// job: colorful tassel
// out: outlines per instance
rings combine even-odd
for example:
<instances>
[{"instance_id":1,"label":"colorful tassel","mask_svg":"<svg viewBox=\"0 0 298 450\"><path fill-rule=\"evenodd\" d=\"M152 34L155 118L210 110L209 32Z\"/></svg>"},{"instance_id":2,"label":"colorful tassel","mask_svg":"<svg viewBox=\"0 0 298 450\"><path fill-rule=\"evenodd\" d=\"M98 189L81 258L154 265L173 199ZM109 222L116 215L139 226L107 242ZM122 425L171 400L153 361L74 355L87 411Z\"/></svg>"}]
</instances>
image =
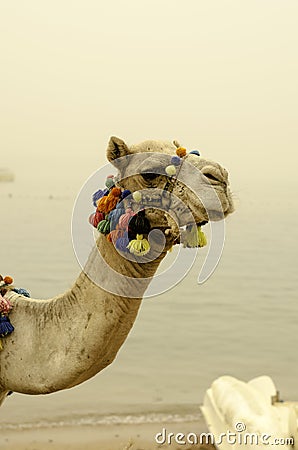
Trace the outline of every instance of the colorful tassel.
<instances>
[{"instance_id":1,"label":"colorful tassel","mask_svg":"<svg viewBox=\"0 0 298 450\"><path fill-rule=\"evenodd\" d=\"M130 220L135 214L132 210L131 208L127 208L126 212L119 218L119 222L118 224L120 229L127 230L128 226Z\"/></svg>"},{"instance_id":2,"label":"colorful tassel","mask_svg":"<svg viewBox=\"0 0 298 450\"><path fill-rule=\"evenodd\" d=\"M5 298L0 294L0 314L6 315L7 313L8 315L12 308L12 306L9 300Z\"/></svg>"},{"instance_id":3,"label":"colorful tassel","mask_svg":"<svg viewBox=\"0 0 298 450\"><path fill-rule=\"evenodd\" d=\"M110 189L115 185L113 177L113 175L109 175L111 176L108 176L105 182L105 184L108 189Z\"/></svg>"},{"instance_id":4,"label":"colorful tassel","mask_svg":"<svg viewBox=\"0 0 298 450\"><path fill-rule=\"evenodd\" d=\"M119 229L118 226L117 228L111 231L107 236L107 239L110 243L111 242L115 243L117 239L122 237L124 233L124 231Z\"/></svg>"},{"instance_id":5,"label":"colorful tassel","mask_svg":"<svg viewBox=\"0 0 298 450\"><path fill-rule=\"evenodd\" d=\"M134 239L137 234L147 234L150 232L151 226L149 221L145 216L145 210L141 210L143 211L140 211L132 217L130 218L128 226L128 235L130 239Z\"/></svg>"},{"instance_id":6,"label":"colorful tassel","mask_svg":"<svg viewBox=\"0 0 298 450\"><path fill-rule=\"evenodd\" d=\"M199 247L203 247L207 245L207 239L203 231L202 231L200 226L197 227L198 241L198 245Z\"/></svg>"},{"instance_id":7,"label":"colorful tassel","mask_svg":"<svg viewBox=\"0 0 298 450\"><path fill-rule=\"evenodd\" d=\"M110 221L106 219L100 221L97 227L98 231L101 233L106 235L109 234L110 230Z\"/></svg>"},{"instance_id":8,"label":"colorful tassel","mask_svg":"<svg viewBox=\"0 0 298 450\"><path fill-rule=\"evenodd\" d=\"M98 201L97 206L97 210L100 212L108 214L111 211L115 208L119 200L121 193L121 189L117 188L113 188L110 193L106 196L103 197Z\"/></svg>"},{"instance_id":9,"label":"colorful tassel","mask_svg":"<svg viewBox=\"0 0 298 450\"><path fill-rule=\"evenodd\" d=\"M182 147L178 147L176 151L177 156L179 156L181 158L185 156L186 154L186 149Z\"/></svg>"},{"instance_id":10,"label":"colorful tassel","mask_svg":"<svg viewBox=\"0 0 298 450\"><path fill-rule=\"evenodd\" d=\"M8 276L7 276L3 278L1 274L0 276L0 295L3 296L5 295L7 291L11 289L11 286L8 285L10 285L14 282L13 281L12 277Z\"/></svg>"},{"instance_id":11,"label":"colorful tassel","mask_svg":"<svg viewBox=\"0 0 298 450\"><path fill-rule=\"evenodd\" d=\"M30 298L30 294L26 289L22 288L14 288L13 291L17 293L26 297Z\"/></svg>"},{"instance_id":12,"label":"colorful tassel","mask_svg":"<svg viewBox=\"0 0 298 450\"><path fill-rule=\"evenodd\" d=\"M9 319L8 315L12 309L13 305L11 303L8 299L4 297L5 293L9 290L13 291L21 295L28 297L31 297L28 291L22 288L17 289L10 286L8 289L7 286L13 283L12 277L7 276L3 278L0 274L0 338L2 338L6 337L14 331L14 328ZM0 351L4 349L0 339Z\"/></svg>"},{"instance_id":13,"label":"colorful tassel","mask_svg":"<svg viewBox=\"0 0 298 450\"><path fill-rule=\"evenodd\" d=\"M89 223L95 227L96 229L99 223L99 222L105 219L105 214L98 211L96 211L96 212L90 215L89 219Z\"/></svg>"},{"instance_id":14,"label":"colorful tassel","mask_svg":"<svg viewBox=\"0 0 298 450\"><path fill-rule=\"evenodd\" d=\"M4 315L0 315L0 337L2 337L2 338L10 334L14 331L14 328L10 321L8 317Z\"/></svg>"},{"instance_id":15,"label":"colorful tassel","mask_svg":"<svg viewBox=\"0 0 298 450\"><path fill-rule=\"evenodd\" d=\"M117 239L115 245L118 250L124 252L128 252L128 248L129 242L128 233L126 232L124 232L123 236Z\"/></svg>"},{"instance_id":16,"label":"colorful tassel","mask_svg":"<svg viewBox=\"0 0 298 450\"><path fill-rule=\"evenodd\" d=\"M94 221L95 213L93 213L89 216L88 220L91 225L94 226Z\"/></svg>"},{"instance_id":17,"label":"colorful tassel","mask_svg":"<svg viewBox=\"0 0 298 450\"><path fill-rule=\"evenodd\" d=\"M136 239L130 241L127 247L132 254L139 256L143 256L147 254L150 250L150 245L147 239L143 238L143 234L137 234Z\"/></svg>"},{"instance_id":18,"label":"colorful tassel","mask_svg":"<svg viewBox=\"0 0 298 450\"><path fill-rule=\"evenodd\" d=\"M110 221L110 231L115 230L121 216L125 214L125 210L123 207L123 202L117 204L116 208L109 213L108 218Z\"/></svg>"},{"instance_id":19,"label":"colorful tassel","mask_svg":"<svg viewBox=\"0 0 298 450\"><path fill-rule=\"evenodd\" d=\"M97 204L97 201L104 196L104 191L100 189L94 193L92 198L93 202L93 204L96 208Z\"/></svg>"},{"instance_id":20,"label":"colorful tassel","mask_svg":"<svg viewBox=\"0 0 298 450\"><path fill-rule=\"evenodd\" d=\"M131 191L127 189L126 189L122 192L121 197L121 199L123 199L130 195L131 195Z\"/></svg>"},{"instance_id":21,"label":"colorful tassel","mask_svg":"<svg viewBox=\"0 0 298 450\"><path fill-rule=\"evenodd\" d=\"M193 248L197 247L198 242L197 235L197 231L196 226L188 226L187 225L186 230L183 236L183 246L189 248Z\"/></svg>"},{"instance_id":22,"label":"colorful tassel","mask_svg":"<svg viewBox=\"0 0 298 450\"><path fill-rule=\"evenodd\" d=\"M188 248L203 247L207 245L207 240L205 235L200 226L191 225L186 228L186 231L184 235L183 246Z\"/></svg>"}]
</instances>

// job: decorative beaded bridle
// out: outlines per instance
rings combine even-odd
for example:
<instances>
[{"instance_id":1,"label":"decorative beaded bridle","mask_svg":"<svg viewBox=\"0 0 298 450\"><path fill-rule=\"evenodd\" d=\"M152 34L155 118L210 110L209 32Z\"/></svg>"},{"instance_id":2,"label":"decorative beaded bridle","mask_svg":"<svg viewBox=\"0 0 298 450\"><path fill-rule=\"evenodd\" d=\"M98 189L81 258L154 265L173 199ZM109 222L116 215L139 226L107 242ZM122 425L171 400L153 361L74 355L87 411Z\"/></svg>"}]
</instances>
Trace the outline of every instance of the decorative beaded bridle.
<instances>
[{"instance_id":1,"label":"decorative beaded bridle","mask_svg":"<svg viewBox=\"0 0 298 450\"><path fill-rule=\"evenodd\" d=\"M142 202L142 194L139 190L132 193L128 190L119 188L113 176L109 176L106 181L106 190L99 190L93 194L93 203L97 210L89 218L89 222L101 233L105 235L109 241L114 243L115 247L120 251L124 253L129 252L137 256L143 256L150 252L150 245L148 241L144 236L149 234L151 227L150 222L145 216L144 202ZM165 171L167 178L166 182L163 188L164 193L171 193L177 182L177 176L182 168L183 160L187 153L184 147L178 147L176 151L176 155L171 157L171 164L165 167ZM186 247L201 247L206 245L206 238L200 227L195 227L191 226L186 231L184 245ZM137 211L133 211L130 204L133 201L142 207ZM200 153L196 149L188 153L200 156Z\"/></svg>"}]
</instances>

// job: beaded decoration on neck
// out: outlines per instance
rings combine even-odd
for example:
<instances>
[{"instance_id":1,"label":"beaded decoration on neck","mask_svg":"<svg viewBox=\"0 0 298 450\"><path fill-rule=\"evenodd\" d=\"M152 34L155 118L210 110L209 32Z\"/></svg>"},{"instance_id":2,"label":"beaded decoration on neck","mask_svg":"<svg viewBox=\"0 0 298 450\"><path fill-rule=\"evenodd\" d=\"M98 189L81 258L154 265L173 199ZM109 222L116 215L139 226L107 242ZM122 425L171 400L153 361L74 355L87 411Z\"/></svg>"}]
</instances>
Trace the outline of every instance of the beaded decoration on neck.
<instances>
[{"instance_id":1,"label":"beaded decoration on neck","mask_svg":"<svg viewBox=\"0 0 298 450\"><path fill-rule=\"evenodd\" d=\"M10 321L8 316L12 309L12 305L9 299L4 296L9 291L13 291L19 294L28 297L31 295L25 289L21 288L18 289L12 286L13 280L10 276L5 276L4 278L0 274L0 352L3 348L1 338L4 338L9 335L14 331L14 328Z\"/></svg>"}]
</instances>

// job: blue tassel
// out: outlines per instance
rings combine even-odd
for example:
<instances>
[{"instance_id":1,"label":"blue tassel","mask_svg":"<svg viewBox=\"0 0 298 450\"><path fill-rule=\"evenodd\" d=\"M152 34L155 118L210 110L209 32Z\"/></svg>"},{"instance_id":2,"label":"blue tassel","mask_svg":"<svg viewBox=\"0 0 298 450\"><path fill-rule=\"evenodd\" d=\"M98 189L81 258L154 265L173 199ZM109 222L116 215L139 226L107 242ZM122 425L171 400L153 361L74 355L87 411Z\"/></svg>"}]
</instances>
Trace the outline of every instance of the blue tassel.
<instances>
[{"instance_id":1,"label":"blue tassel","mask_svg":"<svg viewBox=\"0 0 298 450\"><path fill-rule=\"evenodd\" d=\"M109 190L110 189L106 189L102 190L100 189L94 193L92 198L93 202L93 204L96 208L97 204L97 201L104 196L108 194Z\"/></svg>"},{"instance_id":2,"label":"blue tassel","mask_svg":"<svg viewBox=\"0 0 298 450\"><path fill-rule=\"evenodd\" d=\"M117 228L116 227L119 221L120 217L124 214L125 214L125 209L123 208L123 204L119 203L118 203L115 209L110 212L108 216L108 218L110 222L110 231L111 231Z\"/></svg>"},{"instance_id":3,"label":"blue tassel","mask_svg":"<svg viewBox=\"0 0 298 450\"><path fill-rule=\"evenodd\" d=\"M10 334L14 331L14 327L13 326L10 322L9 318L6 316L1 315L0 318L0 337L2 337L2 338Z\"/></svg>"},{"instance_id":4,"label":"blue tassel","mask_svg":"<svg viewBox=\"0 0 298 450\"><path fill-rule=\"evenodd\" d=\"M128 252L127 245L128 247L129 241L128 234L126 231L123 236L123 237L117 239L115 244L117 249L120 251L124 252Z\"/></svg>"},{"instance_id":5,"label":"blue tassel","mask_svg":"<svg viewBox=\"0 0 298 450\"><path fill-rule=\"evenodd\" d=\"M30 298L30 294L26 289L22 288L14 288L13 291L17 293L26 297Z\"/></svg>"},{"instance_id":6,"label":"blue tassel","mask_svg":"<svg viewBox=\"0 0 298 450\"><path fill-rule=\"evenodd\" d=\"M97 204L96 201L103 197L103 190L100 189L94 193L92 198L93 202L93 204L96 208Z\"/></svg>"},{"instance_id":7,"label":"blue tassel","mask_svg":"<svg viewBox=\"0 0 298 450\"><path fill-rule=\"evenodd\" d=\"M127 189L125 189L121 194L121 199L123 199L130 195L131 195L131 191Z\"/></svg>"}]
</instances>

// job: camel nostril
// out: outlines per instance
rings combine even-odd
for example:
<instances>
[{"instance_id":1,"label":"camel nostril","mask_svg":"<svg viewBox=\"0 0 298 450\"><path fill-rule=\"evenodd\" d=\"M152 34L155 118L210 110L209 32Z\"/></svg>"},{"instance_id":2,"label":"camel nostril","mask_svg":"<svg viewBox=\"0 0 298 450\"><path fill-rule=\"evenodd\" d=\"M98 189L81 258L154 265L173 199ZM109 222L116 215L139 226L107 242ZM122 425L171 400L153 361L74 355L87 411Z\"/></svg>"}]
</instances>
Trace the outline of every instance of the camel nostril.
<instances>
[{"instance_id":1,"label":"camel nostril","mask_svg":"<svg viewBox=\"0 0 298 450\"><path fill-rule=\"evenodd\" d=\"M210 165L206 165L208 166L203 167L202 172L203 175L208 179L210 183L215 184L222 184L227 185L227 175L228 177L227 171L220 166Z\"/></svg>"}]
</instances>

